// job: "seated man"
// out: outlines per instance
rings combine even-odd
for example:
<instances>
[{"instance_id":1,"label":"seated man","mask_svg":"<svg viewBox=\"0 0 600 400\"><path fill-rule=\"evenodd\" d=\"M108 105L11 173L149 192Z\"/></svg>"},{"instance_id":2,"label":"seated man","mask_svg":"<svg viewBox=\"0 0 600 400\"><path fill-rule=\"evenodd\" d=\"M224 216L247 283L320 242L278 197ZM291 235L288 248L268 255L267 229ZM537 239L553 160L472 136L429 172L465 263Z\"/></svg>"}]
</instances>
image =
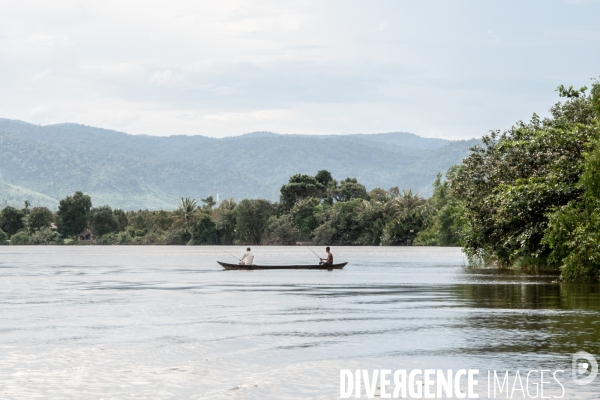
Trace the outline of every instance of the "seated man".
<instances>
[{"instance_id":1,"label":"seated man","mask_svg":"<svg viewBox=\"0 0 600 400\"><path fill-rule=\"evenodd\" d=\"M321 260L320 265L332 265L333 263L333 256L331 252L330 251L330 247L326 247L326 251L328 255L326 259L322 258L320 258Z\"/></svg>"},{"instance_id":2,"label":"seated man","mask_svg":"<svg viewBox=\"0 0 600 400\"><path fill-rule=\"evenodd\" d=\"M249 246L246 250L246 251L241 259L239 264L242 265L252 265L254 256L251 252L251 250Z\"/></svg>"}]
</instances>

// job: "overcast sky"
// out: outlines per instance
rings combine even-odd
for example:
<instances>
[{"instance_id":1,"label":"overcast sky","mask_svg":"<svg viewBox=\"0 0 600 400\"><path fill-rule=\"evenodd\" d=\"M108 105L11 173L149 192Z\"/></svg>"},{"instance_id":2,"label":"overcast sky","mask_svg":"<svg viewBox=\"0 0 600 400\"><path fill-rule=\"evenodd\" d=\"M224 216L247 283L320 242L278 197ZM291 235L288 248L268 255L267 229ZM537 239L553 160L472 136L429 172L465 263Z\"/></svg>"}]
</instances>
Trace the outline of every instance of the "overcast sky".
<instances>
[{"instance_id":1,"label":"overcast sky","mask_svg":"<svg viewBox=\"0 0 600 400\"><path fill-rule=\"evenodd\" d=\"M199 1L195 0L143 1L54 1L0 0L0 116L40 124L73 122L130 132L156 135L197 134L219 137L260 130L308 134L407 131L430 137L459 138L479 137L492 129L504 129L535 112L544 116L557 98L555 91L557 84L584 86L600 74L600 1L398 1Z\"/></svg>"}]
</instances>

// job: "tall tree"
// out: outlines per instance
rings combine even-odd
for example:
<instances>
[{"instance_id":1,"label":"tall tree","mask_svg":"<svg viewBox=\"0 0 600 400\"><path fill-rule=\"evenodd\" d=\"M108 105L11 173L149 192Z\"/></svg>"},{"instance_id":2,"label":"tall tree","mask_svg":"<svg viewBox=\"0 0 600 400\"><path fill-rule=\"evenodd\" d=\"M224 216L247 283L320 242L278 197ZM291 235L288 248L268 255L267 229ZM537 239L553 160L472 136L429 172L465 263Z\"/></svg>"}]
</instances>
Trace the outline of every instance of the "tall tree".
<instances>
[{"instance_id":1,"label":"tall tree","mask_svg":"<svg viewBox=\"0 0 600 400\"><path fill-rule=\"evenodd\" d=\"M120 232L124 230L125 230L129 223L127 215L122 209L114 209L113 211L113 215L114 215L118 223L118 227L117 231Z\"/></svg>"},{"instance_id":2,"label":"tall tree","mask_svg":"<svg viewBox=\"0 0 600 400\"><path fill-rule=\"evenodd\" d=\"M29 215L30 211L29 208L31 204L28 200L25 200L24 202L24 206L23 211L26 216Z\"/></svg>"},{"instance_id":3,"label":"tall tree","mask_svg":"<svg viewBox=\"0 0 600 400\"><path fill-rule=\"evenodd\" d=\"M280 202L283 209L287 211L293 207L295 203L309 197L322 198L324 193L325 187L324 185L317 181L315 177L309 175L297 174L290 177L289 182L281 187L280 192Z\"/></svg>"},{"instance_id":4,"label":"tall tree","mask_svg":"<svg viewBox=\"0 0 600 400\"><path fill-rule=\"evenodd\" d=\"M200 200L204 203L204 206L202 208L203 210L207 210L208 211L212 210L216 203L213 197L214 196L209 196L206 198Z\"/></svg>"},{"instance_id":5,"label":"tall tree","mask_svg":"<svg viewBox=\"0 0 600 400\"><path fill-rule=\"evenodd\" d=\"M316 181L325 187L331 183L334 182L332 175L329 171L325 170L319 170L315 176Z\"/></svg>"},{"instance_id":6,"label":"tall tree","mask_svg":"<svg viewBox=\"0 0 600 400\"><path fill-rule=\"evenodd\" d=\"M221 243L225 245L230 245L234 243L236 228L236 218L235 209L237 205L235 201L232 198L223 200L216 209L214 214Z\"/></svg>"},{"instance_id":7,"label":"tall tree","mask_svg":"<svg viewBox=\"0 0 600 400\"><path fill-rule=\"evenodd\" d=\"M41 229L45 227L49 227L54 220L53 214L48 208L44 207L34 207L29 214L27 218L28 220L28 225L31 232Z\"/></svg>"},{"instance_id":8,"label":"tall tree","mask_svg":"<svg viewBox=\"0 0 600 400\"><path fill-rule=\"evenodd\" d=\"M464 206L464 225L462 239L467 255L505 265L524 263L531 265L546 265L550 251L548 244L542 241L548 226L549 214L556 208L581 199L584 189L579 183L583 167L585 153L591 149L600 135L600 127L590 96L586 95L587 88L577 89L560 86L558 90L560 96L567 99L551 107L551 117L543 119L534 114L529 123L519 122L505 133L493 132L482 139L483 145L474 147L458 169L450 184L458 199Z\"/></svg>"},{"instance_id":9,"label":"tall tree","mask_svg":"<svg viewBox=\"0 0 600 400\"><path fill-rule=\"evenodd\" d=\"M10 206L6 206L2 211L0 215L0 229L10 236L14 235L18 231L24 228L24 219L25 215L22 211Z\"/></svg>"},{"instance_id":10,"label":"tall tree","mask_svg":"<svg viewBox=\"0 0 600 400\"><path fill-rule=\"evenodd\" d=\"M244 199L236 206L235 211L237 226L237 236L242 242L250 244L261 244L268 234L267 230L269 223L269 218L276 213L276 207L269 201L262 199L251 200L249 199Z\"/></svg>"},{"instance_id":11,"label":"tall tree","mask_svg":"<svg viewBox=\"0 0 600 400\"><path fill-rule=\"evenodd\" d=\"M92 206L91 197L82 193L81 191L76 191L73 196L68 196L64 199L60 200L57 214L58 220L58 226L60 233L64 236L73 236L84 230L87 226L89 213Z\"/></svg>"},{"instance_id":12,"label":"tall tree","mask_svg":"<svg viewBox=\"0 0 600 400\"><path fill-rule=\"evenodd\" d=\"M369 197L367 192L365 186L359 183L356 178L346 178L340 182L340 186L336 189L335 196L335 200L343 202L349 201L355 199L368 199Z\"/></svg>"},{"instance_id":13,"label":"tall tree","mask_svg":"<svg viewBox=\"0 0 600 400\"><path fill-rule=\"evenodd\" d=\"M108 206L102 206L100 207L92 208L89 214L89 223L90 229L94 235L99 236L109 233L115 232L119 230L119 222L118 217L114 214L112 209Z\"/></svg>"},{"instance_id":14,"label":"tall tree","mask_svg":"<svg viewBox=\"0 0 600 400\"><path fill-rule=\"evenodd\" d=\"M217 226L207 214L202 214L198 219L192 230L192 239L191 243L197 245L206 245L217 244L218 236Z\"/></svg>"},{"instance_id":15,"label":"tall tree","mask_svg":"<svg viewBox=\"0 0 600 400\"><path fill-rule=\"evenodd\" d=\"M184 198L182 197L178 204L178 210L182 216L186 226L188 229L190 224L192 216L198 207L196 199L191 199L188 197Z\"/></svg>"}]
</instances>

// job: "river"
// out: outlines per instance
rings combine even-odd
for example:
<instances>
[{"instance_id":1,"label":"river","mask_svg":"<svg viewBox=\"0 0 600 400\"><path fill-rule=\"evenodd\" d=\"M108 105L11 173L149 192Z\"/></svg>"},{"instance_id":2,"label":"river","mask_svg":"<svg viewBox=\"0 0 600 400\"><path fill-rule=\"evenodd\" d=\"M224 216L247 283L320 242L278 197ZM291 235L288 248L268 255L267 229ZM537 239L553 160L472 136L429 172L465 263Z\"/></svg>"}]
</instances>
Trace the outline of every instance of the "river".
<instances>
[{"instance_id":1,"label":"river","mask_svg":"<svg viewBox=\"0 0 600 400\"><path fill-rule=\"evenodd\" d=\"M479 382L487 380L487 371L563 370L561 380L566 392L562 398L600 398L600 376L591 385L579 386L571 381L571 354L581 350L600 356L600 285L558 283L556 274L530 274L492 269L469 269L459 248L403 247L333 247L335 260L350 262L342 271L223 271L215 260L236 261L221 250L241 255L244 247L95 246L19 247L0 246L0 398L118 399L123 398L171 399L193 398L278 399L336 399L340 397L340 369L480 369ZM304 247L255 247L255 263L314 262L317 257ZM559 385L549 386L545 395L562 395ZM480 387L480 398L485 398L486 386ZM511 398L523 398L519 392Z\"/></svg>"}]
</instances>

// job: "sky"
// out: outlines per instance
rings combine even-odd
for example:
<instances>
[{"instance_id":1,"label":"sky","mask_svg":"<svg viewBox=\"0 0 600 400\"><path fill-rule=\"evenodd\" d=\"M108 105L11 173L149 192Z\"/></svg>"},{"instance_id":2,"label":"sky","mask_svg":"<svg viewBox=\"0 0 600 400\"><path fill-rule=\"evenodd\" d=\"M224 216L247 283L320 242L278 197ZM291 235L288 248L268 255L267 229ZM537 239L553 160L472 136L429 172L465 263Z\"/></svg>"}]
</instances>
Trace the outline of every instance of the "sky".
<instances>
[{"instance_id":1,"label":"sky","mask_svg":"<svg viewBox=\"0 0 600 400\"><path fill-rule=\"evenodd\" d=\"M543 116L558 99L555 89L559 85L589 86L592 78L600 77L600 0L494 1L356 1L348 0L290 1L104 0L100 1L56 0L50 1L0 0L0 118L17 119L41 125L72 122L136 134L165 135L183 134L222 137L257 131L304 134L336 134L405 131L428 137L459 139L479 137L491 130L508 128L517 121L529 119L534 112Z\"/></svg>"}]
</instances>

